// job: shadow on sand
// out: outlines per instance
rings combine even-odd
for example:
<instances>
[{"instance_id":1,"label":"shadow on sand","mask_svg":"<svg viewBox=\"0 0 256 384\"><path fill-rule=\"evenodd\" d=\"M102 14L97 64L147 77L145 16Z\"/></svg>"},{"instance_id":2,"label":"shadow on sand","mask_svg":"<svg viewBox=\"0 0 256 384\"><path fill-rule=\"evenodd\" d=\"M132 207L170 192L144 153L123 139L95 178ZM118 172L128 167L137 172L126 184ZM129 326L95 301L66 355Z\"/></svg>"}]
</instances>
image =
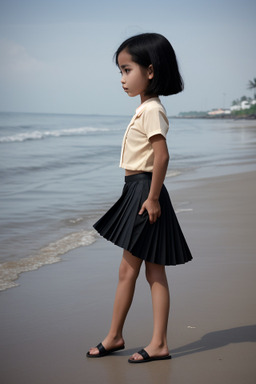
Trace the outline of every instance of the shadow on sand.
<instances>
[{"instance_id":1,"label":"shadow on sand","mask_svg":"<svg viewBox=\"0 0 256 384\"><path fill-rule=\"evenodd\" d=\"M212 332L205 335L199 340L194 342L175 349L171 350L172 357L175 358L199 352L220 348L232 343L251 342L256 342L256 325L251 325L249 326L243 326L230 329Z\"/></svg>"}]
</instances>

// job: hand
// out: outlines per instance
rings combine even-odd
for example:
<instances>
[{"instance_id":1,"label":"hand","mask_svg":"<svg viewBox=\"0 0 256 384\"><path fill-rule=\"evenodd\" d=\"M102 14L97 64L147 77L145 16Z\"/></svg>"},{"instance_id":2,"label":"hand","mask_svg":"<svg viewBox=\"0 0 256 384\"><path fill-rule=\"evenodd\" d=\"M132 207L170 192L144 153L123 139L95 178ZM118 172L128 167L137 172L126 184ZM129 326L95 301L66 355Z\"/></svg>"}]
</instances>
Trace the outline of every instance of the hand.
<instances>
[{"instance_id":1,"label":"hand","mask_svg":"<svg viewBox=\"0 0 256 384\"><path fill-rule=\"evenodd\" d=\"M151 224L155 223L157 219L161 216L161 208L158 200L153 200L147 199L143 204L139 212L139 215L142 215L145 210L147 210L149 216L149 220L150 224Z\"/></svg>"}]
</instances>

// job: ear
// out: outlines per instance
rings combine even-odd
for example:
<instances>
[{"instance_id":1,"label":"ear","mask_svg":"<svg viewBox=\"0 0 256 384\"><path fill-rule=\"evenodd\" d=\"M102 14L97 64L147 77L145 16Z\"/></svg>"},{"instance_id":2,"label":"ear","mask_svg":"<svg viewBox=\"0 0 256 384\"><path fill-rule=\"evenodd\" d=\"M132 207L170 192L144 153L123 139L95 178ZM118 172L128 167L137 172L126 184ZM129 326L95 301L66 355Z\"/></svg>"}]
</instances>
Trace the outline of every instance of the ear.
<instances>
[{"instance_id":1,"label":"ear","mask_svg":"<svg viewBox=\"0 0 256 384\"><path fill-rule=\"evenodd\" d=\"M148 77L150 80L153 79L154 75L153 65L151 63L147 69L148 71Z\"/></svg>"}]
</instances>

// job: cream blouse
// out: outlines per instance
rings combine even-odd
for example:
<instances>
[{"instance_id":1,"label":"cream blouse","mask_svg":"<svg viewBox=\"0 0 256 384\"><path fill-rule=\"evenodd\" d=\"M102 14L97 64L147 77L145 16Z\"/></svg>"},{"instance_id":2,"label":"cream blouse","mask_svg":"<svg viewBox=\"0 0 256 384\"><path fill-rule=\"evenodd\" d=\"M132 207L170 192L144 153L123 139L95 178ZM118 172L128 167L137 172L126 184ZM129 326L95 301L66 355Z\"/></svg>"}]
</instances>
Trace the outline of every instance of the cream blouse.
<instances>
[{"instance_id":1,"label":"cream blouse","mask_svg":"<svg viewBox=\"0 0 256 384\"><path fill-rule=\"evenodd\" d=\"M123 140L121 154L120 167L129 170L137 170L149 172L153 172L153 162L154 158L153 149L149 139L153 136L159 134L161 134L165 139L169 128L169 123L167 118L165 109L161 103L158 97L147 100L138 107L126 130Z\"/></svg>"}]
</instances>

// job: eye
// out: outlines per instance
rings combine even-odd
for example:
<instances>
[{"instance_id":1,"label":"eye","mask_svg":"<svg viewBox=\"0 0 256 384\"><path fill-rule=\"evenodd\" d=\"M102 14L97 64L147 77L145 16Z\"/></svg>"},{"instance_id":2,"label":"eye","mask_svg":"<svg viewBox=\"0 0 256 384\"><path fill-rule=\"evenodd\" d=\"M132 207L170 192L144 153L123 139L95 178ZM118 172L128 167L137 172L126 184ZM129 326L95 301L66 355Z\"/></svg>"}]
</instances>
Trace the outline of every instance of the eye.
<instances>
[{"instance_id":1,"label":"eye","mask_svg":"<svg viewBox=\"0 0 256 384\"><path fill-rule=\"evenodd\" d=\"M132 70L129 68L124 68L120 70L120 74L123 75L124 73L127 74Z\"/></svg>"}]
</instances>

